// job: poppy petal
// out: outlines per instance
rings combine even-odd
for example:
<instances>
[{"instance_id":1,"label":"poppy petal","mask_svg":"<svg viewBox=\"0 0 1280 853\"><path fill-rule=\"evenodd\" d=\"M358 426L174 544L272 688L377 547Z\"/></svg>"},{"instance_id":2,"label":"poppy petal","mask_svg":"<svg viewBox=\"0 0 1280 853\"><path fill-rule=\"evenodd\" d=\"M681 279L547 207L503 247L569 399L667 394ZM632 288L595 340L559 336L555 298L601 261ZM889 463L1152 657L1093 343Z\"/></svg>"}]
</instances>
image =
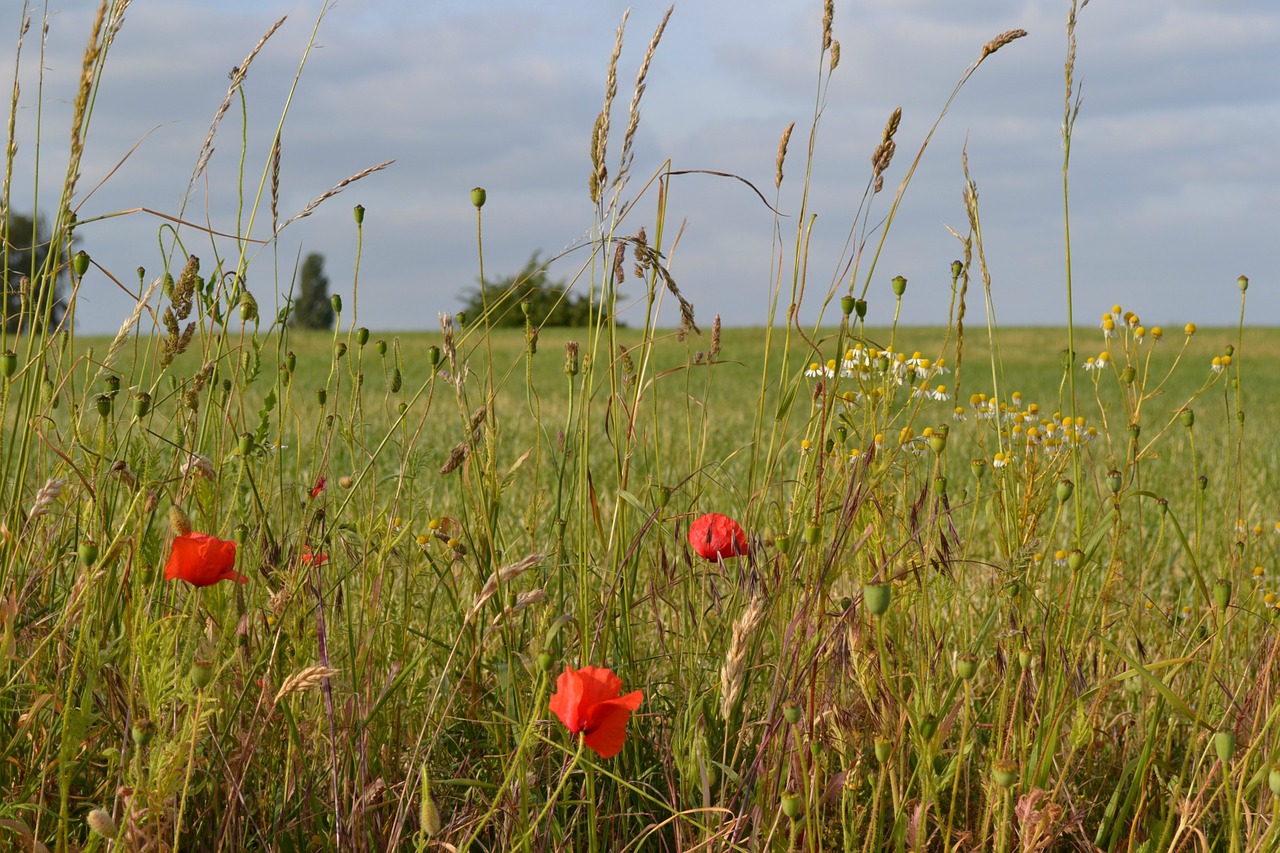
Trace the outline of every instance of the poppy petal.
<instances>
[{"instance_id":1,"label":"poppy petal","mask_svg":"<svg viewBox=\"0 0 1280 853\"><path fill-rule=\"evenodd\" d=\"M571 733L576 734L581 731L582 725L580 713L583 694L583 681L578 672L567 667L557 680L557 690L550 700L550 709L561 721Z\"/></svg>"},{"instance_id":2,"label":"poppy petal","mask_svg":"<svg viewBox=\"0 0 1280 853\"><path fill-rule=\"evenodd\" d=\"M612 758L620 752L625 740L626 726L632 711L638 709L643 697L642 691L636 691L626 696L599 703L588 709L584 739L585 743L603 758Z\"/></svg>"}]
</instances>

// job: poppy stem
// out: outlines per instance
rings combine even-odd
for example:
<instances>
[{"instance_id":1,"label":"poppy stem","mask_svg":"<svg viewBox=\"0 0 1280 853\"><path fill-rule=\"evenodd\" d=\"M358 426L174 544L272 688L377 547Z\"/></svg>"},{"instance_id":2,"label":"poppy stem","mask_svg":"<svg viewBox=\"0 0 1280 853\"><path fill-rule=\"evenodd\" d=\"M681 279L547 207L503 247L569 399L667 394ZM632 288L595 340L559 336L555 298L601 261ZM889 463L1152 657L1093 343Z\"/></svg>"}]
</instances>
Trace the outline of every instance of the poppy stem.
<instances>
[{"instance_id":1,"label":"poppy stem","mask_svg":"<svg viewBox=\"0 0 1280 853\"><path fill-rule=\"evenodd\" d=\"M515 847L523 848L556 802L566 785L583 754L585 747L585 736L580 734L578 740L578 748L569 764L564 771L556 788L551 794L543 808Z\"/></svg>"}]
</instances>

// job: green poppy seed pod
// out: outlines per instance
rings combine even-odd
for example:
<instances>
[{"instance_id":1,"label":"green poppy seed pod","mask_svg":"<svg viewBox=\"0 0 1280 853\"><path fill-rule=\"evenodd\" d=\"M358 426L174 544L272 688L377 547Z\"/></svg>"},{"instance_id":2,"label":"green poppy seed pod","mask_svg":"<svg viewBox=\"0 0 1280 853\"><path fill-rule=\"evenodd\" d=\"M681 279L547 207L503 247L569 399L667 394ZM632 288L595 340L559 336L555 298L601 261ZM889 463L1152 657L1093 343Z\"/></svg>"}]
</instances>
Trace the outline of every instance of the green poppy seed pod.
<instances>
[{"instance_id":1,"label":"green poppy seed pod","mask_svg":"<svg viewBox=\"0 0 1280 853\"><path fill-rule=\"evenodd\" d=\"M656 501L659 508L664 508L669 504L672 494L672 489L667 486L663 485L658 487L656 495Z\"/></svg>"},{"instance_id":2,"label":"green poppy seed pod","mask_svg":"<svg viewBox=\"0 0 1280 853\"><path fill-rule=\"evenodd\" d=\"M846 443L848 435L847 428L842 425L835 428L834 433L837 440L842 445Z\"/></svg>"},{"instance_id":3,"label":"green poppy seed pod","mask_svg":"<svg viewBox=\"0 0 1280 853\"><path fill-rule=\"evenodd\" d=\"M532 310L532 303L530 299L526 297L527 298L521 300L520 305L520 309L524 318L530 318Z\"/></svg>"},{"instance_id":4,"label":"green poppy seed pod","mask_svg":"<svg viewBox=\"0 0 1280 853\"><path fill-rule=\"evenodd\" d=\"M937 476L934 480L934 486L935 490L938 494L945 495L947 491L948 479L944 476Z\"/></svg>"},{"instance_id":5,"label":"green poppy seed pod","mask_svg":"<svg viewBox=\"0 0 1280 853\"><path fill-rule=\"evenodd\" d=\"M112 400L110 395L106 394L100 394L95 397L95 405L98 415L103 418L109 417L112 410Z\"/></svg>"},{"instance_id":6,"label":"green poppy seed pod","mask_svg":"<svg viewBox=\"0 0 1280 853\"><path fill-rule=\"evenodd\" d=\"M337 359L343 358L346 354L348 350L347 344L344 342L338 342L335 346L335 355Z\"/></svg>"},{"instance_id":7,"label":"green poppy seed pod","mask_svg":"<svg viewBox=\"0 0 1280 853\"><path fill-rule=\"evenodd\" d=\"M487 199L487 194L485 189L481 187L476 187L471 190L471 201L474 207L478 210L483 207Z\"/></svg>"},{"instance_id":8,"label":"green poppy seed pod","mask_svg":"<svg viewBox=\"0 0 1280 853\"><path fill-rule=\"evenodd\" d=\"M794 821L799 819L803 812L803 804L799 795L789 792L782 795L781 802L781 811L789 819Z\"/></svg>"},{"instance_id":9,"label":"green poppy seed pod","mask_svg":"<svg viewBox=\"0 0 1280 853\"><path fill-rule=\"evenodd\" d=\"M1180 411L1179 416L1183 425L1190 430L1193 426L1195 421L1195 414L1193 409L1185 408Z\"/></svg>"},{"instance_id":10,"label":"green poppy seed pod","mask_svg":"<svg viewBox=\"0 0 1280 853\"><path fill-rule=\"evenodd\" d=\"M907 279L903 276L899 275L894 277L891 282L893 291L897 297L901 297L905 292L907 283Z\"/></svg>"},{"instance_id":11,"label":"green poppy seed pod","mask_svg":"<svg viewBox=\"0 0 1280 853\"><path fill-rule=\"evenodd\" d=\"M340 295L335 293L330 298L331 307L335 314L340 314L342 310L342 300Z\"/></svg>"},{"instance_id":12,"label":"green poppy seed pod","mask_svg":"<svg viewBox=\"0 0 1280 853\"><path fill-rule=\"evenodd\" d=\"M874 753L878 763L885 764L891 756L892 752L892 744L889 740L881 738L877 738L874 743Z\"/></svg>"},{"instance_id":13,"label":"green poppy seed pod","mask_svg":"<svg viewBox=\"0 0 1280 853\"><path fill-rule=\"evenodd\" d=\"M1220 760L1225 764L1230 762L1234 754L1236 746L1236 736L1233 731L1223 730L1215 733L1214 738L1214 743L1215 749Z\"/></svg>"},{"instance_id":14,"label":"green poppy seed pod","mask_svg":"<svg viewBox=\"0 0 1280 853\"><path fill-rule=\"evenodd\" d=\"M246 544L249 536L249 529L247 525L243 523L240 523L234 529L233 534L236 542L242 546Z\"/></svg>"},{"instance_id":15,"label":"green poppy seed pod","mask_svg":"<svg viewBox=\"0 0 1280 853\"><path fill-rule=\"evenodd\" d=\"M156 732L156 725L149 719L144 718L135 722L131 727L131 737L137 747L144 747L150 744Z\"/></svg>"},{"instance_id":16,"label":"green poppy seed pod","mask_svg":"<svg viewBox=\"0 0 1280 853\"><path fill-rule=\"evenodd\" d=\"M1034 659L1034 656L1030 648L1024 647L1018 650L1018 659L1020 667L1024 670L1028 669L1031 665Z\"/></svg>"},{"instance_id":17,"label":"green poppy seed pod","mask_svg":"<svg viewBox=\"0 0 1280 853\"><path fill-rule=\"evenodd\" d=\"M1208 477L1202 474L1198 476L1197 481L1197 485L1200 491L1206 491L1208 484Z\"/></svg>"},{"instance_id":18,"label":"green poppy seed pod","mask_svg":"<svg viewBox=\"0 0 1280 853\"><path fill-rule=\"evenodd\" d=\"M976 675L978 670L979 662L977 657L972 655L962 655L957 659L956 668L957 675L963 680L968 681L973 679Z\"/></svg>"},{"instance_id":19,"label":"green poppy seed pod","mask_svg":"<svg viewBox=\"0 0 1280 853\"><path fill-rule=\"evenodd\" d=\"M1014 762L1006 760L999 760L994 762L992 768L993 778L1000 787L1006 789L1010 788L1018 781L1018 767Z\"/></svg>"},{"instance_id":20,"label":"green poppy seed pod","mask_svg":"<svg viewBox=\"0 0 1280 853\"><path fill-rule=\"evenodd\" d=\"M1219 608L1225 610L1231 601L1232 585L1229 579L1223 578L1218 578L1212 589L1212 594L1215 602Z\"/></svg>"},{"instance_id":21,"label":"green poppy seed pod","mask_svg":"<svg viewBox=\"0 0 1280 853\"><path fill-rule=\"evenodd\" d=\"M17 361L16 353L12 350L5 350L0 356L0 373L7 379L12 377L16 371Z\"/></svg>"},{"instance_id":22,"label":"green poppy seed pod","mask_svg":"<svg viewBox=\"0 0 1280 853\"><path fill-rule=\"evenodd\" d=\"M947 435L940 433L934 433L929 436L928 441L930 448L936 455L940 455L945 449L947 441Z\"/></svg>"},{"instance_id":23,"label":"green poppy seed pod","mask_svg":"<svg viewBox=\"0 0 1280 853\"><path fill-rule=\"evenodd\" d=\"M888 372L890 365L890 359L886 356L881 356L877 358L877 368L881 374Z\"/></svg>"},{"instance_id":24,"label":"green poppy seed pod","mask_svg":"<svg viewBox=\"0 0 1280 853\"><path fill-rule=\"evenodd\" d=\"M296 370L297 357L293 351L287 351L285 359L285 367L288 373L292 373Z\"/></svg>"},{"instance_id":25,"label":"green poppy seed pod","mask_svg":"<svg viewBox=\"0 0 1280 853\"><path fill-rule=\"evenodd\" d=\"M192 666L189 672L189 676L197 689L203 690L211 683L213 674L211 668L207 662L201 661L196 661Z\"/></svg>"},{"instance_id":26,"label":"green poppy seed pod","mask_svg":"<svg viewBox=\"0 0 1280 853\"><path fill-rule=\"evenodd\" d=\"M1120 490L1123 484L1123 476L1121 472L1115 469L1111 469L1107 475L1107 487L1113 494L1117 494Z\"/></svg>"},{"instance_id":27,"label":"green poppy seed pod","mask_svg":"<svg viewBox=\"0 0 1280 853\"><path fill-rule=\"evenodd\" d=\"M1132 384L1136 377L1136 371L1134 367L1129 365L1123 369L1121 376L1122 381L1127 385Z\"/></svg>"},{"instance_id":28,"label":"green poppy seed pod","mask_svg":"<svg viewBox=\"0 0 1280 853\"><path fill-rule=\"evenodd\" d=\"M976 479L981 480L985 474L987 469L986 461L982 459L974 459L971 463L971 471Z\"/></svg>"},{"instance_id":29,"label":"green poppy seed pod","mask_svg":"<svg viewBox=\"0 0 1280 853\"><path fill-rule=\"evenodd\" d=\"M390 390L393 393L397 393L401 390L402 384L402 374L400 368L393 368L391 375Z\"/></svg>"},{"instance_id":30,"label":"green poppy seed pod","mask_svg":"<svg viewBox=\"0 0 1280 853\"><path fill-rule=\"evenodd\" d=\"M876 617L880 617L887 613L892 600L892 587L889 583L867 584L863 589L863 602L869 612Z\"/></svg>"},{"instance_id":31,"label":"green poppy seed pod","mask_svg":"<svg viewBox=\"0 0 1280 853\"><path fill-rule=\"evenodd\" d=\"M316 389L316 394L317 402L320 407L324 407L327 400L327 390L321 386Z\"/></svg>"},{"instance_id":32,"label":"green poppy seed pod","mask_svg":"<svg viewBox=\"0 0 1280 853\"><path fill-rule=\"evenodd\" d=\"M1168 510L1168 500L1164 498L1160 498L1157 502L1158 512L1163 516L1167 514Z\"/></svg>"},{"instance_id":33,"label":"green poppy seed pod","mask_svg":"<svg viewBox=\"0 0 1280 853\"><path fill-rule=\"evenodd\" d=\"M255 442L254 437L251 433L245 432L240 435L238 441L238 450L241 456L248 456L254 449Z\"/></svg>"},{"instance_id":34,"label":"green poppy seed pod","mask_svg":"<svg viewBox=\"0 0 1280 853\"><path fill-rule=\"evenodd\" d=\"M1241 275L1237 281L1240 292L1243 293L1247 291L1249 280L1247 276Z\"/></svg>"},{"instance_id":35,"label":"green poppy seed pod","mask_svg":"<svg viewBox=\"0 0 1280 853\"><path fill-rule=\"evenodd\" d=\"M1141 426L1137 423L1131 423L1128 428L1129 433L1131 438L1135 440L1138 439L1141 433Z\"/></svg>"},{"instance_id":36,"label":"green poppy seed pod","mask_svg":"<svg viewBox=\"0 0 1280 853\"><path fill-rule=\"evenodd\" d=\"M354 219L357 225L362 225L364 220L365 208L362 204L356 204L353 209L353 213Z\"/></svg>"},{"instance_id":37,"label":"green poppy seed pod","mask_svg":"<svg viewBox=\"0 0 1280 853\"><path fill-rule=\"evenodd\" d=\"M824 446L825 452L829 455L834 451L835 441L833 437L829 437L824 441Z\"/></svg>"},{"instance_id":38,"label":"green poppy seed pod","mask_svg":"<svg viewBox=\"0 0 1280 853\"><path fill-rule=\"evenodd\" d=\"M467 311L458 311L455 316L457 322L460 327L465 326L467 322L468 316Z\"/></svg>"},{"instance_id":39,"label":"green poppy seed pod","mask_svg":"<svg viewBox=\"0 0 1280 853\"><path fill-rule=\"evenodd\" d=\"M1065 503L1070 500L1073 495L1074 489L1074 484L1072 480L1064 478L1057 483L1055 490L1056 497L1060 503Z\"/></svg>"},{"instance_id":40,"label":"green poppy seed pod","mask_svg":"<svg viewBox=\"0 0 1280 853\"><path fill-rule=\"evenodd\" d=\"M92 832L101 837L111 840L116 838L118 834L118 829L114 821L108 812L100 808L96 808L88 812L85 819L86 823Z\"/></svg>"},{"instance_id":41,"label":"green poppy seed pod","mask_svg":"<svg viewBox=\"0 0 1280 853\"><path fill-rule=\"evenodd\" d=\"M802 711L800 707L792 705L794 706L789 706L784 709L784 717L787 722L792 725L796 725L800 722L802 715Z\"/></svg>"},{"instance_id":42,"label":"green poppy seed pod","mask_svg":"<svg viewBox=\"0 0 1280 853\"><path fill-rule=\"evenodd\" d=\"M1229 357L1234 355L1234 345L1228 343L1224 348L1224 355Z\"/></svg>"},{"instance_id":43,"label":"green poppy seed pod","mask_svg":"<svg viewBox=\"0 0 1280 853\"><path fill-rule=\"evenodd\" d=\"M542 651L537 656L537 662L539 669L545 672L550 672L554 664L554 657L548 651Z\"/></svg>"},{"instance_id":44,"label":"green poppy seed pod","mask_svg":"<svg viewBox=\"0 0 1280 853\"><path fill-rule=\"evenodd\" d=\"M88 270L91 259L87 252L81 250L74 255L72 263L75 274L77 278L84 276Z\"/></svg>"},{"instance_id":45,"label":"green poppy seed pod","mask_svg":"<svg viewBox=\"0 0 1280 853\"><path fill-rule=\"evenodd\" d=\"M380 339L375 342L375 350L380 357L385 357L387 350L387 345L385 340Z\"/></svg>"},{"instance_id":46,"label":"green poppy seed pod","mask_svg":"<svg viewBox=\"0 0 1280 853\"><path fill-rule=\"evenodd\" d=\"M87 567L91 566L97 561L99 554L99 549L96 543L90 540L86 540L79 543L77 551L79 561L82 565Z\"/></svg>"},{"instance_id":47,"label":"green poppy seed pod","mask_svg":"<svg viewBox=\"0 0 1280 853\"><path fill-rule=\"evenodd\" d=\"M774 540L775 545L782 554L790 554L793 542L792 537L785 533L780 533L775 535Z\"/></svg>"},{"instance_id":48,"label":"green poppy seed pod","mask_svg":"<svg viewBox=\"0 0 1280 853\"><path fill-rule=\"evenodd\" d=\"M1276 768L1272 768L1268 774L1268 782L1270 789L1274 796L1280 797L1280 769Z\"/></svg>"},{"instance_id":49,"label":"green poppy seed pod","mask_svg":"<svg viewBox=\"0 0 1280 853\"><path fill-rule=\"evenodd\" d=\"M855 313L859 319L864 319L866 315L868 306L866 299L857 299L855 302Z\"/></svg>"},{"instance_id":50,"label":"green poppy seed pod","mask_svg":"<svg viewBox=\"0 0 1280 853\"><path fill-rule=\"evenodd\" d=\"M812 546L818 545L821 537L821 528L818 524L810 523L805 526L802 536L805 545Z\"/></svg>"},{"instance_id":51,"label":"green poppy seed pod","mask_svg":"<svg viewBox=\"0 0 1280 853\"><path fill-rule=\"evenodd\" d=\"M927 715L919 722L919 730L920 734L926 741L932 739L937 729L937 719L932 715Z\"/></svg>"},{"instance_id":52,"label":"green poppy seed pod","mask_svg":"<svg viewBox=\"0 0 1280 853\"><path fill-rule=\"evenodd\" d=\"M134 416L139 419L143 418L149 413L151 402L151 395L147 392L139 392L134 396L133 405Z\"/></svg>"},{"instance_id":53,"label":"green poppy seed pod","mask_svg":"<svg viewBox=\"0 0 1280 853\"><path fill-rule=\"evenodd\" d=\"M953 280L957 280L961 275L965 266L961 260L953 260L951 263L951 272Z\"/></svg>"},{"instance_id":54,"label":"green poppy seed pod","mask_svg":"<svg viewBox=\"0 0 1280 853\"><path fill-rule=\"evenodd\" d=\"M355 337L358 345L363 348L367 343L369 339L370 333L368 327L359 327L356 331Z\"/></svg>"},{"instance_id":55,"label":"green poppy seed pod","mask_svg":"<svg viewBox=\"0 0 1280 853\"><path fill-rule=\"evenodd\" d=\"M397 411L399 415L404 415L407 411L408 407L408 403L401 401L397 407Z\"/></svg>"},{"instance_id":56,"label":"green poppy seed pod","mask_svg":"<svg viewBox=\"0 0 1280 853\"><path fill-rule=\"evenodd\" d=\"M121 386L121 380L119 376L112 374L106 377L104 381L107 393L111 394L113 396L118 392Z\"/></svg>"},{"instance_id":57,"label":"green poppy seed pod","mask_svg":"<svg viewBox=\"0 0 1280 853\"><path fill-rule=\"evenodd\" d=\"M1070 570L1074 572L1079 570L1084 566L1086 557L1083 551L1079 549L1073 549L1069 554L1067 559Z\"/></svg>"},{"instance_id":58,"label":"green poppy seed pod","mask_svg":"<svg viewBox=\"0 0 1280 853\"><path fill-rule=\"evenodd\" d=\"M839 602L839 609L841 613L846 612L853 606L853 599L849 596L843 596Z\"/></svg>"},{"instance_id":59,"label":"green poppy seed pod","mask_svg":"<svg viewBox=\"0 0 1280 853\"><path fill-rule=\"evenodd\" d=\"M840 301L842 313L846 319L850 317L854 310L856 301L853 296L843 296Z\"/></svg>"}]
</instances>

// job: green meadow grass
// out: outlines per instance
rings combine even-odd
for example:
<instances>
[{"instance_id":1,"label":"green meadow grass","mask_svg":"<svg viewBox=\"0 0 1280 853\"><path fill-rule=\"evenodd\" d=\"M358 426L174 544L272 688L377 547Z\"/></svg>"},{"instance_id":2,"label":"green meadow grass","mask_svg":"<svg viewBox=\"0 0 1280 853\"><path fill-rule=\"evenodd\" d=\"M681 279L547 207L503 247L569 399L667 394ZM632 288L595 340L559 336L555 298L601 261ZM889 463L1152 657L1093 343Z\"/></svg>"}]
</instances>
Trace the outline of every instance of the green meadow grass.
<instances>
[{"instance_id":1,"label":"green meadow grass","mask_svg":"<svg viewBox=\"0 0 1280 853\"><path fill-rule=\"evenodd\" d=\"M27 850L1108 850L1270 850L1280 842L1276 616L1280 544L1274 423L1280 331L1250 327L1161 331L1111 306L1087 306L1050 329L989 328L971 319L985 266L975 193L967 198L971 224L952 274L952 322L942 328L866 327L861 322L927 296L892 276L877 251L915 167L906 168L893 202L880 195L894 156L895 116L876 145L849 287L823 295L823 323L812 329L788 322L808 258L776 224L772 307L757 329L725 329L685 299L665 262L661 171L633 199L626 195L636 108L622 130L619 168L606 169L617 54L592 142L592 260L576 285L594 293L592 324L580 329L489 330L484 315L417 333L366 332L341 311L335 333L297 332L257 309L272 300L246 291L248 245L201 235L202 263L166 230L146 303L109 339L29 330L52 306L37 299L0 351L0 845ZM618 755L603 759L551 712L550 698L566 668L608 667L643 698ZM196 588L164 574L186 527L237 543L235 569L248 579ZM693 519L711 510L733 516L748 532L748 554L705 561L687 537ZM109 31L124 4L106 2L91 39L71 131L82 142ZM74 220L75 162L52 225L54 244L70 249L73 230L92 253L92 224ZM655 327L653 307L663 292L686 308L679 331ZM648 311L620 327L614 297L623 278ZM818 91L839 64L827 3ZM1068 25L1067 157L1073 118L1074 5ZM84 256L71 263L72 296L100 275ZM994 37L956 87L1017 36ZM269 154L258 203L275 203ZM476 193L478 270L485 215ZM1114 335L1081 319L1108 313ZM778 146L778 191L791 128ZM60 260L28 273L54 279Z\"/></svg>"}]
</instances>

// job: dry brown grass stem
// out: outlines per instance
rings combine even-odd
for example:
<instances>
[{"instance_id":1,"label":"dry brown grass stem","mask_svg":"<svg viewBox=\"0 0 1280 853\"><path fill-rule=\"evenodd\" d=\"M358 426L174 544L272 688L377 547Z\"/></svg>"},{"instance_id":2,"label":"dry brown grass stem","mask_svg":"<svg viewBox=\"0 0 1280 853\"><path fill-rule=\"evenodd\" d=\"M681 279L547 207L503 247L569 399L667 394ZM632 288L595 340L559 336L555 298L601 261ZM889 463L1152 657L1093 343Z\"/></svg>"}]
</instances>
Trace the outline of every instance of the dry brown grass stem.
<instances>
[{"instance_id":1,"label":"dry brown grass stem","mask_svg":"<svg viewBox=\"0 0 1280 853\"><path fill-rule=\"evenodd\" d=\"M791 136L795 126L795 122L793 120L784 131L780 139L777 152L775 164L775 188L779 188L783 177L783 166L786 156Z\"/></svg>"},{"instance_id":2,"label":"dry brown grass stem","mask_svg":"<svg viewBox=\"0 0 1280 853\"><path fill-rule=\"evenodd\" d=\"M277 20L259 40L240 65L233 69L230 74L231 82L226 94L216 112L200 151L195 168L189 181L188 192L205 169L214 150L213 142L218 126L228 110L235 95L246 77L249 67L259 52L266 43L284 23L287 16Z\"/></svg>"},{"instance_id":3,"label":"dry brown grass stem","mask_svg":"<svg viewBox=\"0 0 1280 853\"><path fill-rule=\"evenodd\" d=\"M721 688L720 711L723 720L729 720L741 694L746 668L746 660L750 643L764 619L766 608L765 600L757 595L750 601L740 617L733 625L730 643L721 671Z\"/></svg>"},{"instance_id":4,"label":"dry brown grass stem","mask_svg":"<svg viewBox=\"0 0 1280 853\"><path fill-rule=\"evenodd\" d=\"M388 167L397 161L392 159L365 169L345 179L312 201L300 212L284 222L280 227L280 231L296 220L309 216L321 203L338 194L347 186L372 174Z\"/></svg>"},{"instance_id":5,"label":"dry brown grass stem","mask_svg":"<svg viewBox=\"0 0 1280 853\"><path fill-rule=\"evenodd\" d=\"M327 679L330 679L339 673L338 669L321 665L314 665L303 669L287 677L277 693L273 701L277 704L283 699L295 693L301 693L319 686Z\"/></svg>"}]
</instances>

